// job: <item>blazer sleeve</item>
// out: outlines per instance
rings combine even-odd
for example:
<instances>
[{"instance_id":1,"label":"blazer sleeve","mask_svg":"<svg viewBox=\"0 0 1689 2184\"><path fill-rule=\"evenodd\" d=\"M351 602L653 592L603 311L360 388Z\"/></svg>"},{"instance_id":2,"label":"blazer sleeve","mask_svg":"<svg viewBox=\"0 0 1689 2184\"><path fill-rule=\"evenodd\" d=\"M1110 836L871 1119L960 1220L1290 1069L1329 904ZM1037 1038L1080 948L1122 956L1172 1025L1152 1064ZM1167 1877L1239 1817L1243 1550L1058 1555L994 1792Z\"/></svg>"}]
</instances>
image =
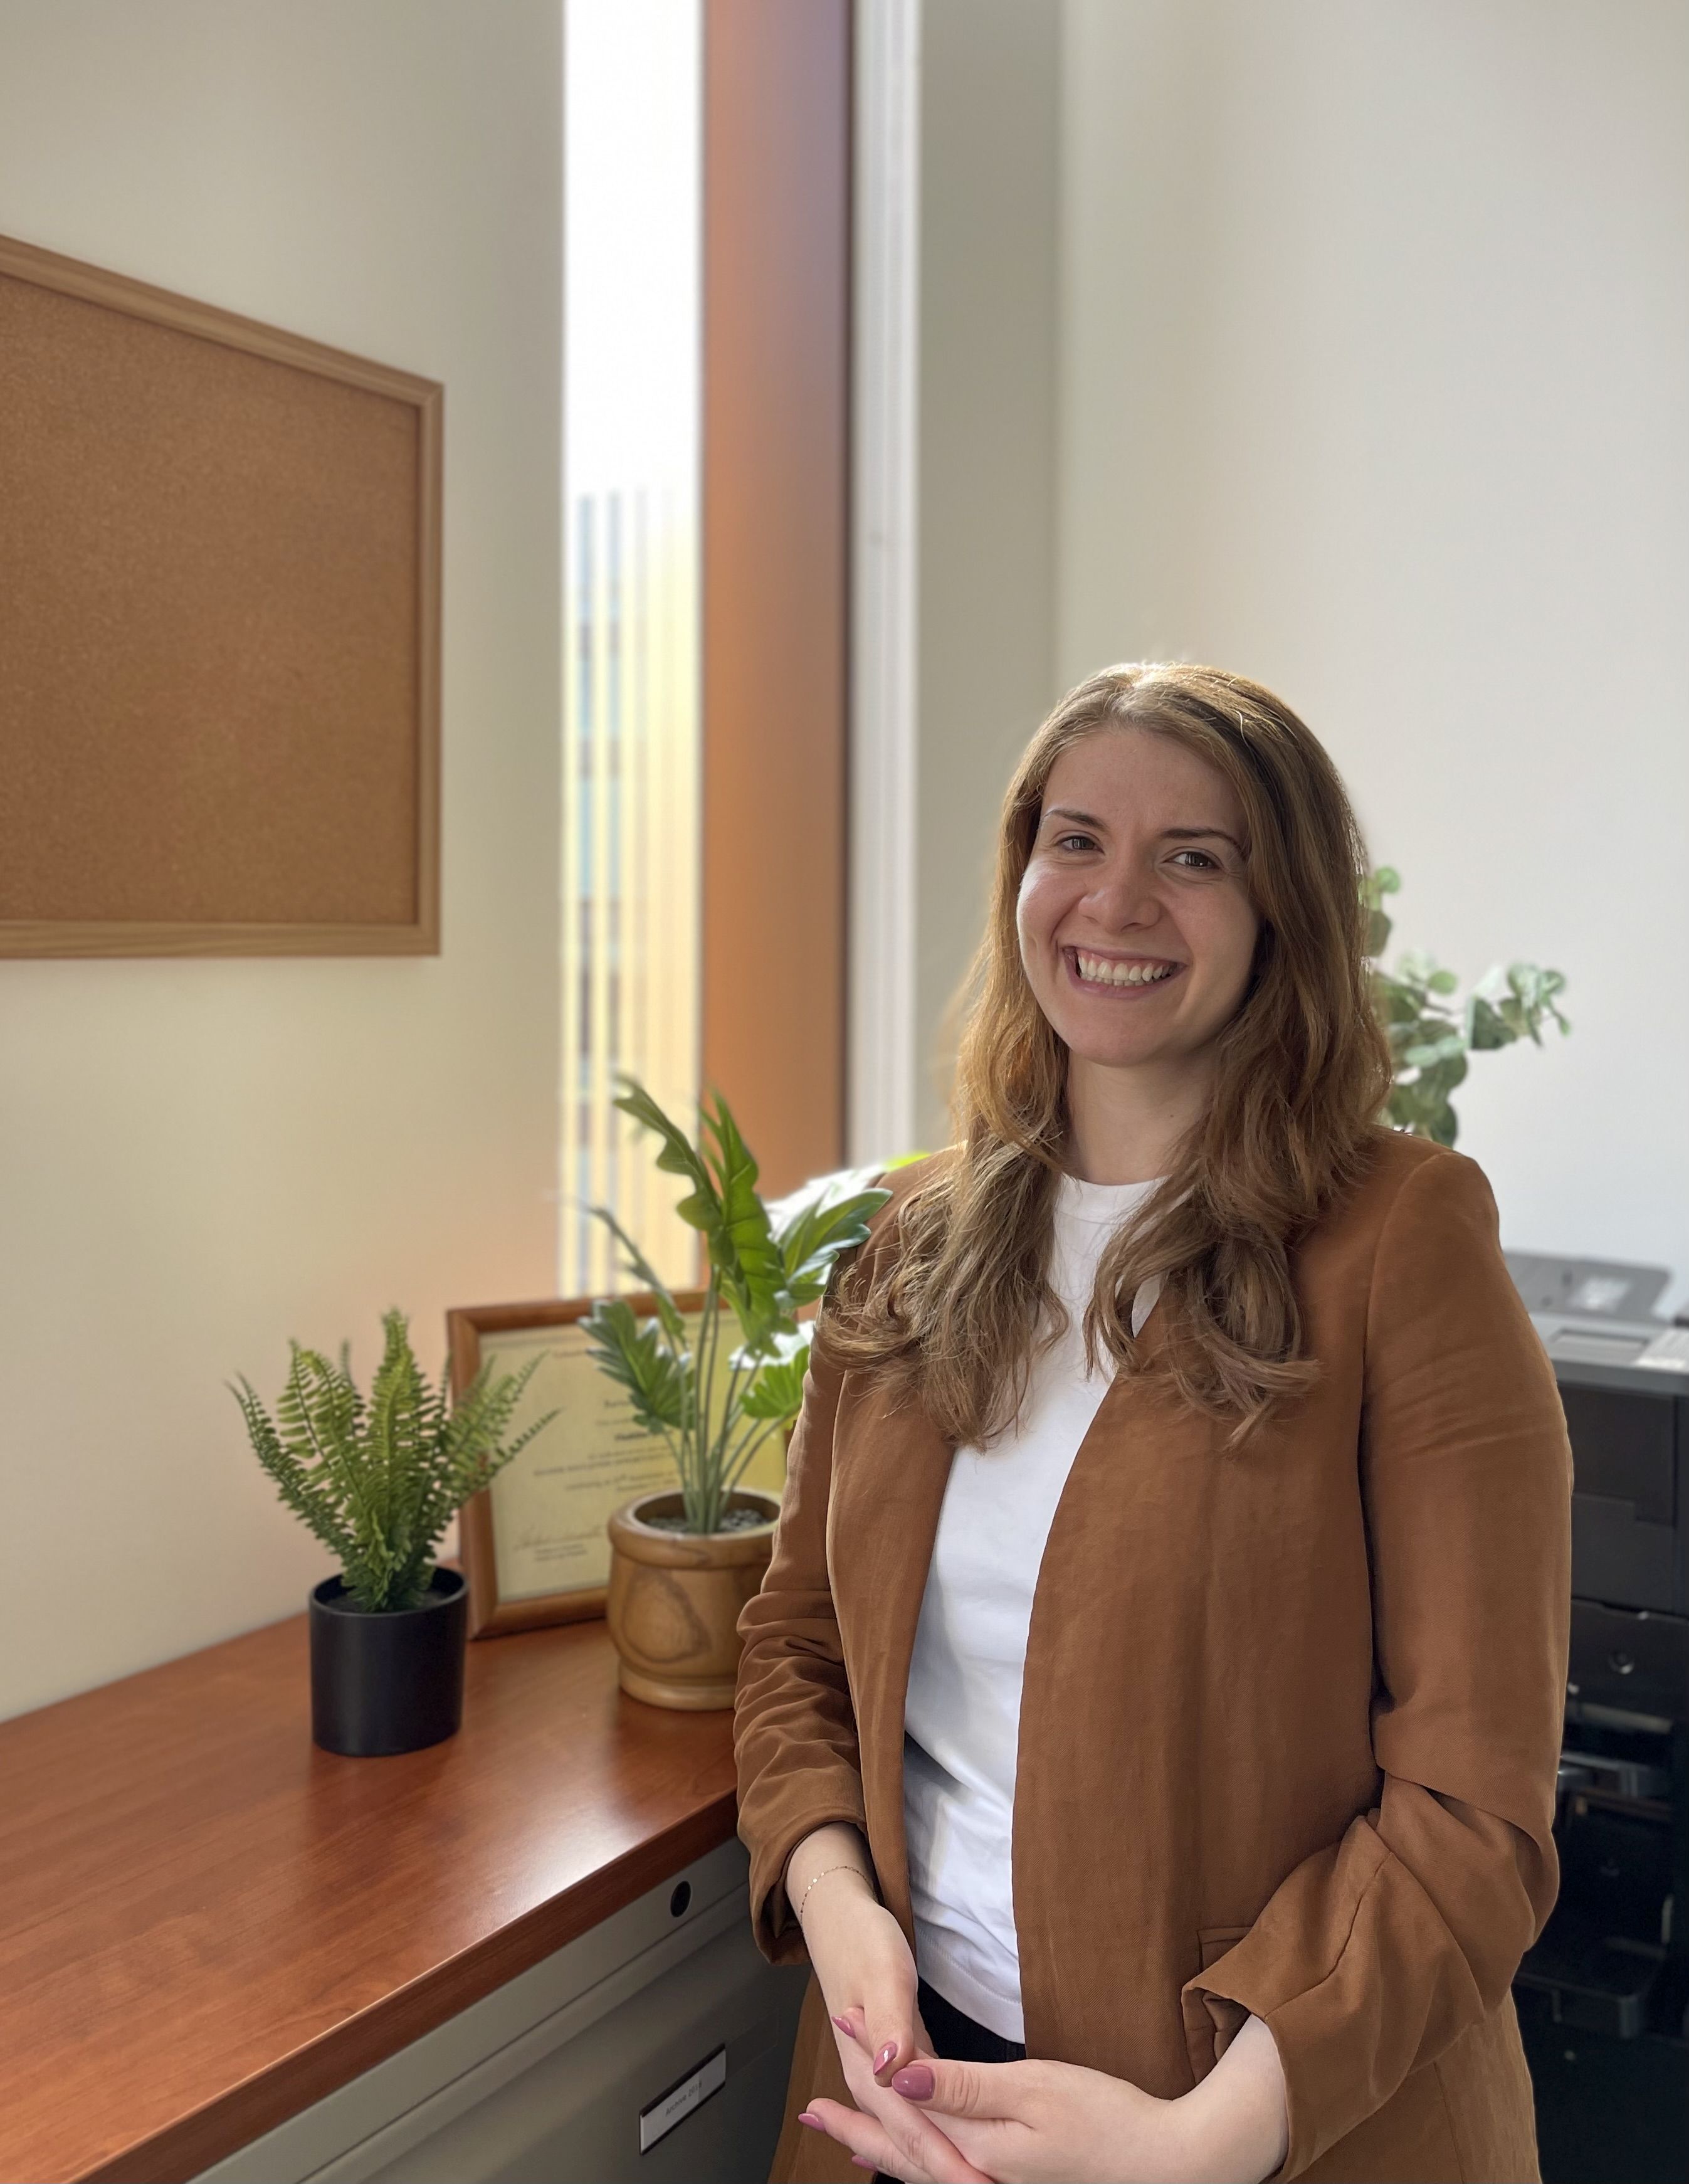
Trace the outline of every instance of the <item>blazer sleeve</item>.
<instances>
[{"instance_id":1,"label":"blazer sleeve","mask_svg":"<svg viewBox=\"0 0 1689 2184\"><path fill-rule=\"evenodd\" d=\"M739 1796L739 1831L750 1853L751 1910L757 1945L776 1964L805 1960L801 1935L786 1898L783 1877L792 1851L806 1835L828 1821L850 1821L867 1834L856 1720L828 1569L827 1529L834 1430L843 1378L818 1341L812 1346L802 1406L789 1448L787 1481L771 1563L761 1588L742 1611L739 1626L744 1640L737 1687L734 1736Z\"/></svg>"},{"instance_id":2,"label":"blazer sleeve","mask_svg":"<svg viewBox=\"0 0 1689 2184\"><path fill-rule=\"evenodd\" d=\"M1251 2013L1273 2031L1286 2077L1290 2137L1280 2178L1296 2176L1505 1997L1523 1953L1542 1929L1558 1885L1552 1828L1569 1636L1570 1451L1552 1369L1506 1270L1489 1184L1473 1162L1443 1152L1415 1167L1400 1189L1379 1237L1368 1312L1361 1473L1372 1560L1375 1678L1371 1736L1380 1777L1378 1805L1285 1878L1246 1936L1184 1990L1187 2018L1206 2011L1224 2039Z\"/></svg>"}]
</instances>

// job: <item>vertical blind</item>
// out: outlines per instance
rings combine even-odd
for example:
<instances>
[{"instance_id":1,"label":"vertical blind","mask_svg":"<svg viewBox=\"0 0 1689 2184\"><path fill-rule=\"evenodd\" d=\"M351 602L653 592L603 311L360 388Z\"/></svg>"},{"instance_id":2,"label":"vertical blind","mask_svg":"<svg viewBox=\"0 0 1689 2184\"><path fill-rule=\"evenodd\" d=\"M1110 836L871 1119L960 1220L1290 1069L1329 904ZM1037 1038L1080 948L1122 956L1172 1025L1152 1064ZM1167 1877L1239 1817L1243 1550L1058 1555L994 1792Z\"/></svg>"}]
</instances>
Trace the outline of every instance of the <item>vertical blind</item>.
<instances>
[{"instance_id":1,"label":"vertical blind","mask_svg":"<svg viewBox=\"0 0 1689 2184\"><path fill-rule=\"evenodd\" d=\"M653 1150L612 1105L618 1073L634 1074L669 1112L689 1124L698 1069L699 777L696 509L675 492L639 488L576 495L571 507L565 817L563 1288L574 1295L615 1285L613 1239L588 1209L606 1204L668 1282L687 1284L694 1275L694 1234L672 1213L675 1185L655 1169Z\"/></svg>"}]
</instances>

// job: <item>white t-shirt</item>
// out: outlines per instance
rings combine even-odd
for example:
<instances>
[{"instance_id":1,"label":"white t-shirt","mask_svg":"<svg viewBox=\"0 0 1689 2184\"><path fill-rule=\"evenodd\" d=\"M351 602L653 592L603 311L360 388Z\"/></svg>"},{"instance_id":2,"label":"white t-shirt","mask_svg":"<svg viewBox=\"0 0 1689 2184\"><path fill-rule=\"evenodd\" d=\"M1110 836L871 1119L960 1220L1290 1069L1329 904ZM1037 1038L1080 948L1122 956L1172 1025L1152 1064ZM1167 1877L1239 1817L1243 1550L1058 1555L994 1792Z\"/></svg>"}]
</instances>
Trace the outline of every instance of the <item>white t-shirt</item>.
<instances>
[{"instance_id":1,"label":"white t-shirt","mask_svg":"<svg viewBox=\"0 0 1689 2184\"><path fill-rule=\"evenodd\" d=\"M1023 2038L1017 1944L1013 1912L1011 1843L1023 1676L1034 1594L1050 1529L1073 1458L1112 1378L1113 1361L1103 1353L1094 1374L1086 1372L1082 1326L1102 1251L1116 1230L1157 1188L1155 1182L1103 1186L1060 1178L1049 1280L1069 1311L1064 1337L1035 1359L1019 1424L989 1448L959 1447L952 1461L919 1618L906 1704L905 1812L918 1969L923 1977L977 2022L1014 2042ZM1133 1331L1139 1332L1156 1299L1148 1283L1134 1302Z\"/></svg>"}]
</instances>

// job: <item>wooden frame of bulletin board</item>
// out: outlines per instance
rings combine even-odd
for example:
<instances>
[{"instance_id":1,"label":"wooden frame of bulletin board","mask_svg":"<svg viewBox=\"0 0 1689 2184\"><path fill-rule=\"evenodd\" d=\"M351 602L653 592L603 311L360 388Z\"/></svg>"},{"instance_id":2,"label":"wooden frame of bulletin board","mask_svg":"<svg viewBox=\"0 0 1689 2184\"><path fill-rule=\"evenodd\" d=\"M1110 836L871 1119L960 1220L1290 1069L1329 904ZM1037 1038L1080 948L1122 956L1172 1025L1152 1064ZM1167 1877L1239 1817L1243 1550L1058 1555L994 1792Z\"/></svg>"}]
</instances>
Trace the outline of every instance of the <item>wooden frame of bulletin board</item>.
<instances>
[{"instance_id":1,"label":"wooden frame of bulletin board","mask_svg":"<svg viewBox=\"0 0 1689 2184\"><path fill-rule=\"evenodd\" d=\"M443 387L435 382L0 237L0 956L435 954L439 948L439 703Z\"/></svg>"}]
</instances>

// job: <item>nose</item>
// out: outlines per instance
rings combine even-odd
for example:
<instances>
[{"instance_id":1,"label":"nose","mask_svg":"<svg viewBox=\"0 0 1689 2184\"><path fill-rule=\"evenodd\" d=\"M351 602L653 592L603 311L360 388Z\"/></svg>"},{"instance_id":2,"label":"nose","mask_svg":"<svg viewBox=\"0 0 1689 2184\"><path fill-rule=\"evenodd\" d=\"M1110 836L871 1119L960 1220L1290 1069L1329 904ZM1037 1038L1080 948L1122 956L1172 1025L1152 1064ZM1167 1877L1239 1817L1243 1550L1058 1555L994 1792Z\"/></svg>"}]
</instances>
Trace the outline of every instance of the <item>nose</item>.
<instances>
[{"instance_id":1,"label":"nose","mask_svg":"<svg viewBox=\"0 0 1689 2184\"><path fill-rule=\"evenodd\" d=\"M1140 871L1125 866L1098 875L1097 883L1087 896L1087 907L1105 929L1123 933L1153 927L1161 915L1161 903L1147 877Z\"/></svg>"}]
</instances>

